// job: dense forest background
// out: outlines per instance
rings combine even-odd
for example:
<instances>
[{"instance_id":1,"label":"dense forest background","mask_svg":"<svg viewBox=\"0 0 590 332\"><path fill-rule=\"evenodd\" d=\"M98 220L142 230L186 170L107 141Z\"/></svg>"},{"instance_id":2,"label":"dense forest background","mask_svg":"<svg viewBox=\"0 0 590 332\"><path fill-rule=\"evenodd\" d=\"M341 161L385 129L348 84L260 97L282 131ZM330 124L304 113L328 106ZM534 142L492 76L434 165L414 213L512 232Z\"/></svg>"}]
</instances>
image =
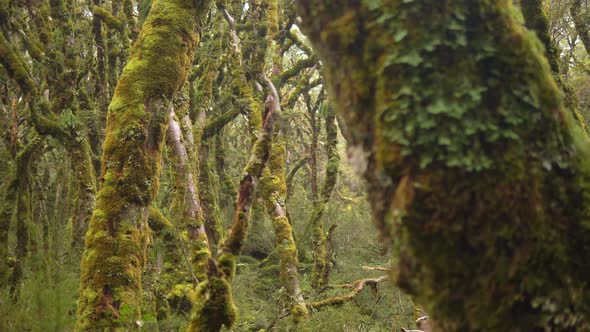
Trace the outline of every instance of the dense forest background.
<instances>
[{"instance_id":1,"label":"dense forest background","mask_svg":"<svg viewBox=\"0 0 590 332\"><path fill-rule=\"evenodd\" d=\"M442 331L503 330L482 318L483 313L469 307L470 296L483 289L467 291L464 323L453 322L449 301L433 283L464 295L455 282L474 280L467 274L435 273L440 266L452 271L471 268L473 261L437 256L441 252L479 252L479 245L457 249L436 223L392 232L400 219L425 220L433 205L452 197L468 207L488 204L490 209L515 211L519 218L540 219L492 196L462 196L463 188L495 187L507 202L539 207L524 188L506 190L494 177L450 189L426 199L407 188L409 161L395 169L396 156L410 156L417 150L396 150L388 139L409 149L425 149L434 131L438 152L420 153L411 166L423 170L442 165L462 172L449 174L449 182L472 181L481 170L504 174L489 155L500 155L516 175L508 183L517 183L537 169L513 161L523 159L519 153L466 143L453 151L457 132L437 133L447 124L424 117L412 122L412 102L379 97L393 90L422 96L425 110L440 81L446 87L440 91L473 98L455 109L467 110L456 116L444 99L428 112L458 119L471 108L485 109L494 100L507 101L506 91L517 91L527 107L506 102L514 117L494 125L504 128L497 143L533 150L549 147L539 168L568 178L563 182L527 182L523 187L560 188L539 196L560 198L546 204L548 219L560 220L556 204L577 218L584 213L567 204L575 177L566 171L574 152L554 152L572 144L567 133L554 142L526 143L559 130L534 112L547 109L560 114L587 139L590 116L590 9L586 0L504 1L442 1L428 10L429 1L342 1L341 7L326 1L260 0L192 1L168 0L37 0L0 1L0 331L101 331L105 330L196 331L252 331L392 331L415 327L415 320L439 306ZM579 251L575 268L551 257L568 281L543 274L532 289L522 286L518 304L505 305L514 314L530 305L536 310L513 330L588 331L588 284L576 288L588 260L588 225L583 231L563 226L581 238L568 238ZM463 54L454 58L487 58L480 50L527 48L516 55L491 52L500 59L529 59L486 63L487 68L501 68L496 95L482 97L489 83L451 81L456 72L429 81L430 73L459 64L410 50L435 48L442 39L446 54ZM528 255L542 241L555 256L574 257L570 249L557 246L566 236L542 225L496 230L511 254L523 260L508 264L510 278L518 279L524 259L545 267L544 250ZM447 227L453 235L461 233L460 219L484 215L443 204L432 220L458 220ZM534 297L555 280L555 287L571 289L572 294ZM442 184L435 175L413 175L432 189ZM386 61L371 50L400 44ZM465 115L467 130L489 134L477 121ZM372 118L351 115L344 108L379 112ZM384 101L409 112L388 117ZM500 294L514 294L513 289L482 283ZM469 72L471 63L466 63L464 78L493 73ZM508 34L524 31L508 42L494 34ZM415 235L434 233L444 244ZM386 157L369 157L366 144ZM377 90L376 101L366 101L367 90ZM387 132L397 124L402 117L404 130ZM521 75L510 67L534 68ZM441 19L437 13L448 11L453 19ZM521 122L536 129L521 133ZM433 244L427 254L419 241ZM378 71L369 66L391 61ZM511 220L507 211L494 220ZM528 246L522 253L512 241ZM503 255L481 250L501 261ZM507 312L497 305L499 320ZM399 206L410 212L396 215ZM488 227L470 230L484 234ZM414 201L422 210L408 208ZM424 253L429 259L412 260Z\"/></svg>"}]
</instances>

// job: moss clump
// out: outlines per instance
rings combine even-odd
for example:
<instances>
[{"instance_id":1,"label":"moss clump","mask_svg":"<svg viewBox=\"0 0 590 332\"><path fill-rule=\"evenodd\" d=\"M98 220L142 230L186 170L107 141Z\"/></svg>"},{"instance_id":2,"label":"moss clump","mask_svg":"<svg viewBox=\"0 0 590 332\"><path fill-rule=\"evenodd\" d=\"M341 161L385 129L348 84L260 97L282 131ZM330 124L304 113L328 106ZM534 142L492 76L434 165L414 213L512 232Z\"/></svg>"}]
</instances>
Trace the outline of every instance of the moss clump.
<instances>
[{"instance_id":1,"label":"moss clump","mask_svg":"<svg viewBox=\"0 0 590 332\"><path fill-rule=\"evenodd\" d=\"M174 286L166 295L167 301L171 308L176 312L189 312L192 307L192 299L194 288L192 284L183 283Z\"/></svg>"},{"instance_id":2,"label":"moss clump","mask_svg":"<svg viewBox=\"0 0 590 332\"><path fill-rule=\"evenodd\" d=\"M237 309L233 303L231 287L224 277L209 277L206 281L202 282L197 288L195 297L193 314L190 321L188 331L193 332L216 332L221 330L222 326L232 329L237 316Z\"/></svg>"},{"instance_id":3,"label":"moss clump","mask_svg":"<svg viewBox=\"0 0 590 332\"><path fill-rule=\"evenodd\" d=\"M0 62L7 72L9 76L15 80L22 90L25 95L36 95L37 91L37 87L31 76L27 69L29 68L24 61L14 50L3 34L0 38Z\"/></svg>"},{"instance_id":4,"label":"moss clump","mask_svg":"<svg viewBox=\"0 0 590 332\"><path fill-rule=\"evenodd\" d=\"M308 317L309 313L306 306L302 305L294 305L292 308L291 313L293 317L293 321L295 324L299 324L305 321Z\"/></svg>"},{"instance_id":5,"label":"moss clump","mask_svg":"<svg viewBox=\"0 0 590 332\"><path fill-rule=\"evenodd\" d=\"M95 17L97 17L105 23L109 28L119 30L123 30L124 27L123 22L113 15L112 13L105 9L101 7L97 6L93 6L92 8L92 12Z\"/></svg>"}]
</instances>

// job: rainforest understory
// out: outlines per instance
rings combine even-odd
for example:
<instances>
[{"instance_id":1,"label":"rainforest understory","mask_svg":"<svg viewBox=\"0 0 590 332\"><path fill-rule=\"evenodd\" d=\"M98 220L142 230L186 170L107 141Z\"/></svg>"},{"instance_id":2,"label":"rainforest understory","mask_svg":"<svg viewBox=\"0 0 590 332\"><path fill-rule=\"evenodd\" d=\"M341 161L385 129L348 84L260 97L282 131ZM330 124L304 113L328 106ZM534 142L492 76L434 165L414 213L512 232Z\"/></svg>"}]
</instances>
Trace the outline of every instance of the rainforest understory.
<instances>
[{"instance_id":1,"label":"rainforest understory","mask_svg":"<svg viewBox=\"0 0 590 332\"><path fill-rule=\"evenodd\" d=\"M423 332L508 331L590 331L590 6L586 0L93 0L0 1L0 331L419 331Z\"/></svg>"}]
</instances>

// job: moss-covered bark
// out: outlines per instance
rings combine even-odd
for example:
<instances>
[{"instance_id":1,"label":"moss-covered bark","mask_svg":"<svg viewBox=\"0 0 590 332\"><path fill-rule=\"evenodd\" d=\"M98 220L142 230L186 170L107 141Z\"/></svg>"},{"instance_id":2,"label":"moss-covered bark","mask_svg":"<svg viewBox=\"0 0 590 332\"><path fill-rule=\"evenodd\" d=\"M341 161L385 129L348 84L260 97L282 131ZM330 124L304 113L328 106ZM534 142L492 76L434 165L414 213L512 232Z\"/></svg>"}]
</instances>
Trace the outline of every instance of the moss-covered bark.
<instances>
[{"instance_id":1,"label":"moss-covered bark","mask_svg":"<svg viewBox=\"0 0 590 332\"><path fill-rule=\"evenodd\" d=\"M16 204L12 207L16 212L16 242L14 262L13 268L9 278L9 282L11 293L14 299L17 299L20 291L20 284L24 274L24 264L29 251L29 228L32 222L31 187L32 170L31 167L35 157L42 145L43 139L39 137L35 137L17 154L15 162L16 171L12 186L16 185L16 188L8 188L13 192L9 192L7 198ZM5 211L4 217L8 218L3 221L10 223L10 213ZM10 197L12 195L16 196Z\"/></svg>"},{"instance_id":2,"label":"moss-covered bark","mask_svg":"<svg viewBox=\"0 0 590 332\"><path fill-rule=\"evenodd\" d=\"M553 42L549 33L549 25L548 18L543 7L543 1L539 0L521 0L520 4L525 23L528 28L536 33L538 38L544 46L551 69L554 73L559 73L559 49Z\"/></svg>"},{"instance_id":3,"label":"moss-covered bark","mask_svg":"<svg viewBox=\"0 0 590 332\"><path fill-rule=\"evenodd\" d=\"M367 278L356 281L350 284L342 285L342 287L347 288L351 288L352 290L345 294L324 299L319 301L315 301L308 304L309 307L315 310L321 309L325 307L335 306L339 306L353 299L368 285L376 285L384 281L389 277L386 276L375 278Z\"/></svg>"},{"instance_id":4,"label":"moss-covered bark","mask_svg":"<svg viewBox=\"0 0 590 332\"><path fill-rule=\"evenodd\" d=\"M200 159L201 171L199 175L199 183L201 188L200 193L201 201L205 212L204 221L206 231L211 244L216 246L223 237L223 227L217 194L218 189L214 181L214 174L208 157L209 151L208 145L203 145L200 150Z\"/></svg>"},{"instance_id":5,"label":"moss-covered bark","mask_svg":"<svg viewBox=\"0 0 590 332\"><path fill-rule=\"evenodd\" d=\"M144 301L146 293L150 292L152 308L158 320L167 318L172 312L185 313L191 309L191 302L188 294L193 288L194 279L188 251L186 247L186 240L182 238L178 228L155 207L151 206L149 210L148 224L152 233L150 244L163 250L158 253L157 259L151 263L151 278L144 282L148 289L144 291ZM142 308L147 307L143 303Z\"/></svg>"},{"instance_id":6,"label":"moss-covered bark","mask_svg":"<svg viewBox=\"0 0 590 332\"><path fill-rule=\"evenodd\" d=\"M574 22L574 26L585 49L588 54L590 54L590 30L587 19L588 15L588 11L582 9L582 0L572 0L570 6L570 12L572 16Z\"/></svg>"},{"instance_id":7,"label":"moss-covered bark","mask_svg":"<svg viewBox=\"0 0 590 332\"><path fill-rule=\"evenodd\" d=\"M162 147L168 123L168 111L173 95L185 81L198 40L197 28L207 12L209 1L158 0L154 3L117 85L113 99L109 107L101 170L101 186L86 238L86 244L81 266L81 286L76 331L123 330L135 325L140 318L141 274L145 256L148 207L158 190Z\"/></svg>"},{"instance_id":8,"label":"moss-covered bark","mask_svg":"<svg viewBox=\"0 0 590 332\"><path fill-rule=\"evenodd\" d=\"M328 278L330 269L331 245L328 239L328 235L324 230L322 218L333 191L336 184L340 158L337 148L337 132L335 114L333 110L329 108L326 118L326 150L328 158L325 178L320 192L318 196L318 200L312 212L309 223L312 228L314 267L312 277L312 286L319 291L323 289L328 283Z\"/></svg>"},{"instance_id":9,"label":"moss-covered bark","mask_svg":"<svg viewBox=\"0 0 590 332\"><path fill-rule=\"evenodd\" d=\"M66 142L64 142L68 152L76 178L78 186L78 190L75 203L74 214L72 217L72 243L74 247L81 248L83 244L83 240L87 230L96 198L96 179L92 159L92 153L90 145L84 131L75 134L74 138Z\"/></svg>"},{"instance_id":10,"label":"moss-covered bark","mask_svg":"<svg viewBox=\"0 0 590 332\"><path fill-rule=\"evenodd\" d=\"M232 226L223 242L216 261L210 259L207 274L207 280L200 283L197 288L195 301L188 331L193 332L220 331L223 326L231 328L235 322L237 315L237 311L233 303L230 283L235 274L237 261L246 239L252 205L255 198L258 181L269 158L273 139L275 114L280 110L277 91L273 90L267 101L267 112L263 126L259 136L254 145L248 162L244 170L238 193L236 207L232 222Z\"/></svg>"},{"instance_id":11,"label":"moss-covered bark","mask_svg":"<svg viewBox=\"0 0 590 332\"><path fill-rule=\"evenodd\" d=\"M197 171L193 167L195 163L191 160L189 152L178 120L172 107L170 113L170 125L168 129L168 141L170 148L171 158L175 166L176 199L173 208L173 213L177 216L180 226L187 232L191 251L192 272L198 281L205 279L205 275L207 263L210 257L210 245L204 222L204 215L199 196ZM189 141L192 141L192 137L188 137Z\"/></svg>"},{"instance_id":12,"label":"moss-covered bark","mask_svg":"<svg viewBox=\"0 0 590 332\"><path fill-rule=\"evenodd\" d=\"M564 102L565 106L571 110L574 116L582 127L586 137L586 140L590 141L587 132L585 121L579 109L579 103L574 91L568 82L561 76L560 63L560 57L561 51L558 45L552 41L550 34L548 18L543 8L543 2L540 0L521 0L520 4L527 28L535 32L545 48L545 53L556 81L563 92L565 97Z\"/></svg>"},{"instance_id":13,"label":"moss-covered bark","mask_svg":"<svg viewBox=\"0 0 590 332\"><path fill-rule=\"evenodd\" d=\"M18 192L18 181L14 178L7 182L8 184L4 195L0 213L0 283L3 285L7 285L9 270L9 248L8 239L11 221L14 214L14 208L16 204Z\"/></svg>"},{"instance_id":14,"label":"moss-covered bark","mask_svg":"<svg viewBox=\"0 0 590 332\"><path fill-rule=\"evenodd\" d=\"M292 302L292 312L294 322L298 323L305 319L308 313L303 299L303 295L301 290L298 269L298 253L295 241L292 227L287 216L287 207L285 203L287 195L287 187L285 169L286 145L285 138L278 124L275 129L275 138L272 148L268 167L271 172L263 177L261 185L261 197L265 203L267 211L272 220L275 236L276 249L279 255L280 265L280 274L281 282Z\"/></svg>"},{"instance_id":15,"label":"moss-covered bark","mask_svg":"<svg viewBox=\"0 0 590 332\"><path fill-rule=\"evenodd\" d=\"M225 148L222 139L222 131L215 137L215 158L216 170L219 177L221 192L225 197L231 197L230 201L235 200L237 196L237 189L231 176L227 173L225 165Z\"/></svg>"},{"instance_id":16,"label":"moss-covered bark","mask_svg":"<svg viewBox=\"0 0 590 332\"><path fill-rule=\"evenodd\" d=\"M442 331L585 331L589 329L590 297L587 272L590 267L590 212L587 207L590 173L587 147L580 130L564 107L539 41L521 27L512 16L511 1L463 0L447 2L387 0L369 1L300 1L299 8L305 29L319 52L329 93L350 131L349 149L354 166L367 181L367 189L375 220L384 241L393 248L397 259L393 271L394 280L434 317L436 329Z\"/></svg>"}]
</instances>

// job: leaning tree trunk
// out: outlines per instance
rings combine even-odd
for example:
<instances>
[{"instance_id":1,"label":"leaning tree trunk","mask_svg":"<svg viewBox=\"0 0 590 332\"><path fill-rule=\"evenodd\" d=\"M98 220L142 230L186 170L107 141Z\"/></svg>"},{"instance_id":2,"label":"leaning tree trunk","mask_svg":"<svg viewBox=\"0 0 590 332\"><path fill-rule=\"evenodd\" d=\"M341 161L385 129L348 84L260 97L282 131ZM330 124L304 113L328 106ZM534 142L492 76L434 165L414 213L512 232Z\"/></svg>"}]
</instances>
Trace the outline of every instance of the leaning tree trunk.
<instances>
[{"instance_id":1,"label":"leaning tree trunk","mask_svg":"<svg viewBox=\"0 0 590 332\"><path fill-rule=\"evenodd\" d=\"M570 7L570 12L573 19L575 29L578 34L587 53L590 54L590 29L588 25L588 10L582 10L582 0L572 0Z\"/></svg>"},{"instance_id":2,"label":"leaning tree trunk","mask_svg":"<svg viewBox=\"0 0 590 332\"><path fill-rule=\"evenodd\" d=\"M585 331L589 329L590 212L588 208L590 177L588 150L580 130L564 107L540 43L513 19L510 0L456 0L450 1L400 0L358 1L298 0L304 28L319 51L330 96L350 131L349 151L354 167L366 179L369 200L383 241L392 246L397 257L392 274L397 284L410 294L434 316L438 331Z\"/></svg>"},{"instance_id":3,"label":"leaning tree trunk","mask_svg":"<svg viewBox=\"0 0 590 332\"><path fill-rule=\"evenodd\" d=\"M148 208L158 189L162 150L169 118L168 111L174 94L184 83L198 40L198 29L207 11L209 1L156 0L136 42L117 85L113 99L109 107L101 170L101 185L87 235L85 249L81 264L81 286L76 331L114 330L129 328L140 320L141 276L146 250Z\"/></svg>"}]
</instances>

